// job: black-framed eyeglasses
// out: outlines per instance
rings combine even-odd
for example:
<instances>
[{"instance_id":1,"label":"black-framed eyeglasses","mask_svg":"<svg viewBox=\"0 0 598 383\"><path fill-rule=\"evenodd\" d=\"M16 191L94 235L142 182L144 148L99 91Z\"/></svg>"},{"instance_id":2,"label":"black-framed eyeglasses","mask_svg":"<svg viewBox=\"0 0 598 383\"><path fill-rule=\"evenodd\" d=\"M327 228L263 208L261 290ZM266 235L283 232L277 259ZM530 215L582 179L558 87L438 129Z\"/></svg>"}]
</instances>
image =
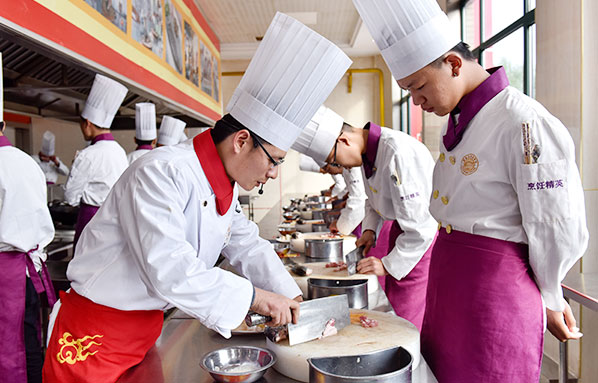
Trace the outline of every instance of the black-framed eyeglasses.
<instances>
[{"instance_id":1,"label":"black-framed eyeglasses","mask_svg":"<svg viewBox=\"0 0 598 383\"><path fill-rule=\"evenodd\" d=\"M252 138L257 145L261 148L268 158L271 163L271 169L272 169L284 163L284 158L283 158L278 161L275 160L269 153L265 148L258 137L253 133L249 131Z\"/></svg>"},{"instance_id":2,"label":"black-framed eyeglasses","mask_svg":"<svg viewBox=\"0 0 598 383\"><path fill-rule=\"evenodd\" d=\"M333 157L333 161L327 165L329 165L335 167L341 167L341 165L336 162L337 152L337 147L339 140L339 139L342 134L342 132L336 140L334 146Z\"/></svg>"}]
</instances>

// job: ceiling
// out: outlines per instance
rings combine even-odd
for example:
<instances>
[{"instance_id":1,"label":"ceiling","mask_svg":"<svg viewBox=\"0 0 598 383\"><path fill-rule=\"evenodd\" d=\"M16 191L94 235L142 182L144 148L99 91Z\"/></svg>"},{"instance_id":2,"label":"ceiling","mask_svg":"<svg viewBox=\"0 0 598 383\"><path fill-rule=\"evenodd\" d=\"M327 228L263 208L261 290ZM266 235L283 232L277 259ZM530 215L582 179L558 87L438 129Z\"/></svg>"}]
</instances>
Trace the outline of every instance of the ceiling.
<instances>
[{"instance_id":1,"label":"ceiling","mask_svg":"<svg viewBox=\"0 0 598 383\"><path fill-rule=\"evenodd\" d=\"M277 11L285 13L299 20L337 45L347 54L352 57L359 57L377 55L379 51L367 29L361 20L351 0L194 0L209 24L221 41L221 56L223 60L250 59L253 55L259 43L256 39L264 35L272 19ZM437 0L442 9L451 9L457 7L462 0Z\"/></svg>"},{"instance_id":2,"label":"ceiling","mask_svg":"<svg viewBox=\"0 0 598 383\"><path fill-rule=\"evenodd\" d=\"M241 59L248 59L252 57L259 43L256 39L264 35L275 13L279 11L294 17L333 42L345 51L349 55L354 57L375 55L379 52L370 35L355 9L351 0L195 0L195 2L220 40L221 44L221 57L226 60Z\"/></svg>"}]
</instances>

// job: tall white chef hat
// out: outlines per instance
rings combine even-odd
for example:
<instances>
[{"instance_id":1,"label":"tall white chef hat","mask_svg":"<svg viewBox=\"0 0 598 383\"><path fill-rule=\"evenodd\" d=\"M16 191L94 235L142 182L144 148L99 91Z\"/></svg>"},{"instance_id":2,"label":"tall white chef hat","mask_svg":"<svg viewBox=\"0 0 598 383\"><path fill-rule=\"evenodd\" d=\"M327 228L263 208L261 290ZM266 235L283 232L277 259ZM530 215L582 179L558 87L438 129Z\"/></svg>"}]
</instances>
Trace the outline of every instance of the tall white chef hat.
<instances>
[{"instance_id":1,"label":"tall white chef hat","mask_svg":"<svg viewBox=\"0 0 598 383\"><path fill-rule=\"evenodd\" d=\"M182 133L186 125L184 121L168 116L164 116L161 123L160 130L157 143L166 146L178 144Z\"/></svg>"},{"instance_id":2,"label":"tall white chef hat","mask_svg":"<svg viewBox=\"0 0 598 383\"><path fill-rule=\"evenodd\" d=\"M48 131L45 131L42 137L42 141L41 150L42 154L43 154L47 156L53 156L55 153L55 136L52 132Z\"/></svg>"},{"instance_id":3,"label":"tall white chef hat","mask_svg":"<svg viewBox=\"0 0 598 383\"><path fill-rule=\"evenodd\" d=\"M350 59L335 45L296 20L282 13L277 13L274 18L249 65L246 72L227 106L227 112L244 126L271 144L283 150L288 150L300 133L340 80L351 63Z\"/></svg>"},{"instance_id":4,"label":"tall white chef hat","mask_svg":"<svg viewBox=\"0 0 598 383\"><path fill-rule=\"evenodd\" d=\"M314 172L319 173L321 167L319 165L314 159L304 154L300 154L300 160L299 167L301 171L303 171Z\"/></svg>"},{"instance_id":5,"label":"tall white chef hat","mask_svg":"<svg viewBox=\"0 0 598 383\"><path fill-rule=\"evenodd\" d=\"M127 88L119 83L100 74L96 74L93 84L81 116L101 128L110 128L113 120L127 93Z\"/></svg>"},{"instance_id":6,"label":"tall white chef hat","mask_svg":"<svg viewBox=\"0 0 598 383\"><path fill-rule=\"evenodd\" d=\"M137 103L135 106L136 109L135 122L136 131L135 136L138 140L149 141L156 139L157 134L156 131L156 124L155 105L152 103Z\"/></svg>"},{"instance_id":7,"label":"tall white chef hat","mask_svg":"<svg viewBox=\"0 0 598 383\"><path fill-rule=\"evenodd\" d=\"M325 164L326 159L330 153L341 131L343 124L343 118L327 107L321 106L297 139L292 146L293 149L314 159L317 164L322 168Z\"/></svg>"},{"instance_id":8,"label":"tall white chef hat","mask_svg":"<svg viewBox=\"0 0 598 383\"><path fill-rule=\"evenodd\" d=\"M183 128L183 130L181 132L179 139L179 143L184 141L188 139L188 137L185 133Z\"/></svg>"},{"instance_id":9,"label":"tall white chef hat","mask_svg":"<svg viewBox=\"0 0 598 383\"><path fill-rule=\"evenodd\" d=\"M436 0L352 0L355 6L381 52L383 57L395 79L400 80L414 73L440 57L460 42L459 38L453 33L447 16L440 8Z\"/></svg>"}]
</instances>

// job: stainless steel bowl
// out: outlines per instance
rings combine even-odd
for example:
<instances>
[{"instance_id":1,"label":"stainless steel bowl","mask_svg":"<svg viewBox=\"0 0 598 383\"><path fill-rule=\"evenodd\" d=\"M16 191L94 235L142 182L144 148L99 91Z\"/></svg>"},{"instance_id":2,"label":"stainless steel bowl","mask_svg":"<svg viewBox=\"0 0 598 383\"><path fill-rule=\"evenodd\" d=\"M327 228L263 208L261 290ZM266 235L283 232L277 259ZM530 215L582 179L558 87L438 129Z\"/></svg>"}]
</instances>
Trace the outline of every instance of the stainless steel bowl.
<instances>
[{"instance_id":1,"label":"stainless steel bowl","mask_svg":"<svg viewBox=\"0 0 598 383\"><path fill-rule=\"evenodd\" d=\"M310 382L329 383L366 383L377 382L410 383L412 380L412 367L413 359L410 353L402 347L394 347L392 348L361 355L312 358L308 358L309 368Z\"/></svg>"},{"instance_id":2,"label":"stainless steel bowl","mask_svg":"<svg viewBox=\"0 0 598 383\"><path fill-rule=\"evenodd\" d=\"M305 253L307 257L323 259L338 259L343 257L343 238L324 238L322 239L305 239Z\"/></svg>"},{"instance_id":3,"label":"stainless steel bowl","mask_svg":"<svg viewBox=\"0 0 598 383\"><path fill-rule=\"evenodd\" d=\"M308 278L308 299L347 294L350 309L351 308L360 309L368 307L368 279L346 279L340 280L330 279Z\"/></svg>"},{"instance_id":4,"label":"stainless steel bowl","mask_svg":"<svg viewBox=\"0 0 598 383\"><path fill-rule=\"evenodd\" d=\"M328 198L328 197L321 195L319 196L316 195L312 196L306 197L305 201L312 202L325 202Z\"/></svg>"},{"instance_id":5,"label":"stainless steel bowl","mask_svg":"<svg viewBox=\"0 0 598 383\"><path fill-rule=\"evenodd\" d=\"M306 205L306 207L313 210L314 209L325 209L329 210L333 208L332 203L318 202L307 202Z\"/></svg>"},{"instance_id":6,"label":"stainless steel bowl","mask_svg":"<svg viewBox=\"0 0 598 383\"><path fill-rule=\"evenodd\" d=\"M266 349L257 347L245 346L234 346L213 351L205 355L201 362L201 367L205 369L217 382L254 382L260 379L271 366L277 361L274 353Z\"/></svg>"}]
</instances>

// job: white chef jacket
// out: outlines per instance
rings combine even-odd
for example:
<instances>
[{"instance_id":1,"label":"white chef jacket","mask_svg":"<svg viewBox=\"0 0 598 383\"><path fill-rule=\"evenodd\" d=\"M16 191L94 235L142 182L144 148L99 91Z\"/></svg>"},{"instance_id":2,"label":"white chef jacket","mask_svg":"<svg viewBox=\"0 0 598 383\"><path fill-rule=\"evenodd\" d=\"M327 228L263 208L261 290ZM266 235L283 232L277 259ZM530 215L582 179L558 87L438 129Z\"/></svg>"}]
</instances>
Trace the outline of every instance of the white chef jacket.
<instances>
[{"instance_id":1,"label":"white chef jacket","mask_svg":"<svg viewBox=\"0 0 598 383\"><path fill-rule=\"evenodd\" d=\"M336 224L340 233L347 235L351 233L361 222L365 215L365 203L366 197L361 169L357 167L349 169L343 169L342 175L347 186L348 196L345 207L341 210L339 218Z\"/></svg>"},{"instance_id":2,"label":"white chef jacket","mask_svg":"<svg viewBox=\"0 0 598 383\"><path fill-rule=\"evenodd\" d=\"M362 232L369 229L375 231L377 238L385 220L396 220L403 231L398 237L392 250L382 261L388 273L398 280L402 279L414 268L431 245L437 231L437 223L429 212L429 197L431 193L434 161L429 151L423 144L407 134L382 127L375 162L376 172L368 179L362 166L364 184L367 195L365 217L362 223Z\"/></svg>"},{"instance_id":3,"label":"white chef jacket","mask_svg":"<svg viewBox=\"0 0 598 383\"><path fill-rule=\"evenodd\" d=\"M37 269L41 268L41 261L45 261L47 255L42 251L53 239L55 233L53 223L47 205L47 190L45 177L39 166L27 154L12 146L1 146L0 151L0 252L12 251L27 252L38 247L38 250L31 253L31 257Z\"/></svg>"},{"instance_id":4,"label":"white chef jacket","mask_svg":"<svg viewBox=\"0 0 598 383\"><path fill-rule=\"evenodd\" d=\"M507 87L488 102L471 121L460 143L448 153L441 139L439 160L434 171L434 190L431 200L430 209L434 217L446 227L465 232L529 245L529 260L546 306L555 311L563 311L561 282L570 268L584 253L588 243L583 189L575 160L574 144L565 126L539 103L512 87ZM536 164L524 164L522 130L522 122L531 122L531 140L539 145L541 153Z\"/></svg>"},{"instance_id":5,"label":"white chef jacket","mask_svg":"<svg viewBox=\"0 0 598 383\"><path fill-rule=\"evenodd\" d=\"M133 162L144 154L145 154L151 151L150 149L138 149L134 151L133 151L128 154L127 155L127 160L129 165L133 163Z\"/></svg>"},{"instance_id":6,"label":"white chef jacket","mask_svg":"<svg viewBox=\"0 0 598 383\"><path fill-rule=\"evenodd\" d=\"M96 206L101 206L108 194L111 188L118 179L122 173L129 165L127 160L125 151L116 141L110 140L100 140L77 153L65 186L65 200L69 205L78 206L81 201L89 205Z\"/></svg>"},{"instance_id":7,"label":"white chef jacket","mask_svg":"<svg viewBox=\"0 0 598 383\"><path fill-rule=\"evenodd\" d=\"M259 237L257 225L245 217L237 200L239 191L234 187L233 202L224 216L217 213L215 194L203 171L193 147L193 140L188 140L174 146L163 147L143 156L131 165L116 184L94 218L87 226L79 240L76 253L68 268L67 275L77 293L99 304L122 310L164 310L175 306L226 337L230 337L230 331L239 325L249 310L253 292L252 283L257 287L292 298L300 295L301 291L281 262L269 242ZM229 260L230 264L250 280L213 266L221 253Z\"/></svg>"},{"instance_id":8,"label":"white chef jacket","mask_svg":"<svg viewBox=\"0 0 598 383\"><path fill-rule=\"evenodd\" d=\"M69 168L57 157L56 158L59 163L57 167L53 161L44 162L40 159L39 154L36 154L31 156L34 160L39 166L42 170L45 176L47 183L57 183L58 175L68 176L69 172Z\"/></svg>"},{"instance_id":9,"label":"white chef jacket","mask_svg":"<svg viewBox=\"0 0 598 383\"><path fill-rule=\"evenodd\" d=\"M331 174L332 177L335 183L332 190L331 191L331 197L337 197L342 198L347 192L347 186L343 177L342 174Z\"/></svg>"}]
</instances>

